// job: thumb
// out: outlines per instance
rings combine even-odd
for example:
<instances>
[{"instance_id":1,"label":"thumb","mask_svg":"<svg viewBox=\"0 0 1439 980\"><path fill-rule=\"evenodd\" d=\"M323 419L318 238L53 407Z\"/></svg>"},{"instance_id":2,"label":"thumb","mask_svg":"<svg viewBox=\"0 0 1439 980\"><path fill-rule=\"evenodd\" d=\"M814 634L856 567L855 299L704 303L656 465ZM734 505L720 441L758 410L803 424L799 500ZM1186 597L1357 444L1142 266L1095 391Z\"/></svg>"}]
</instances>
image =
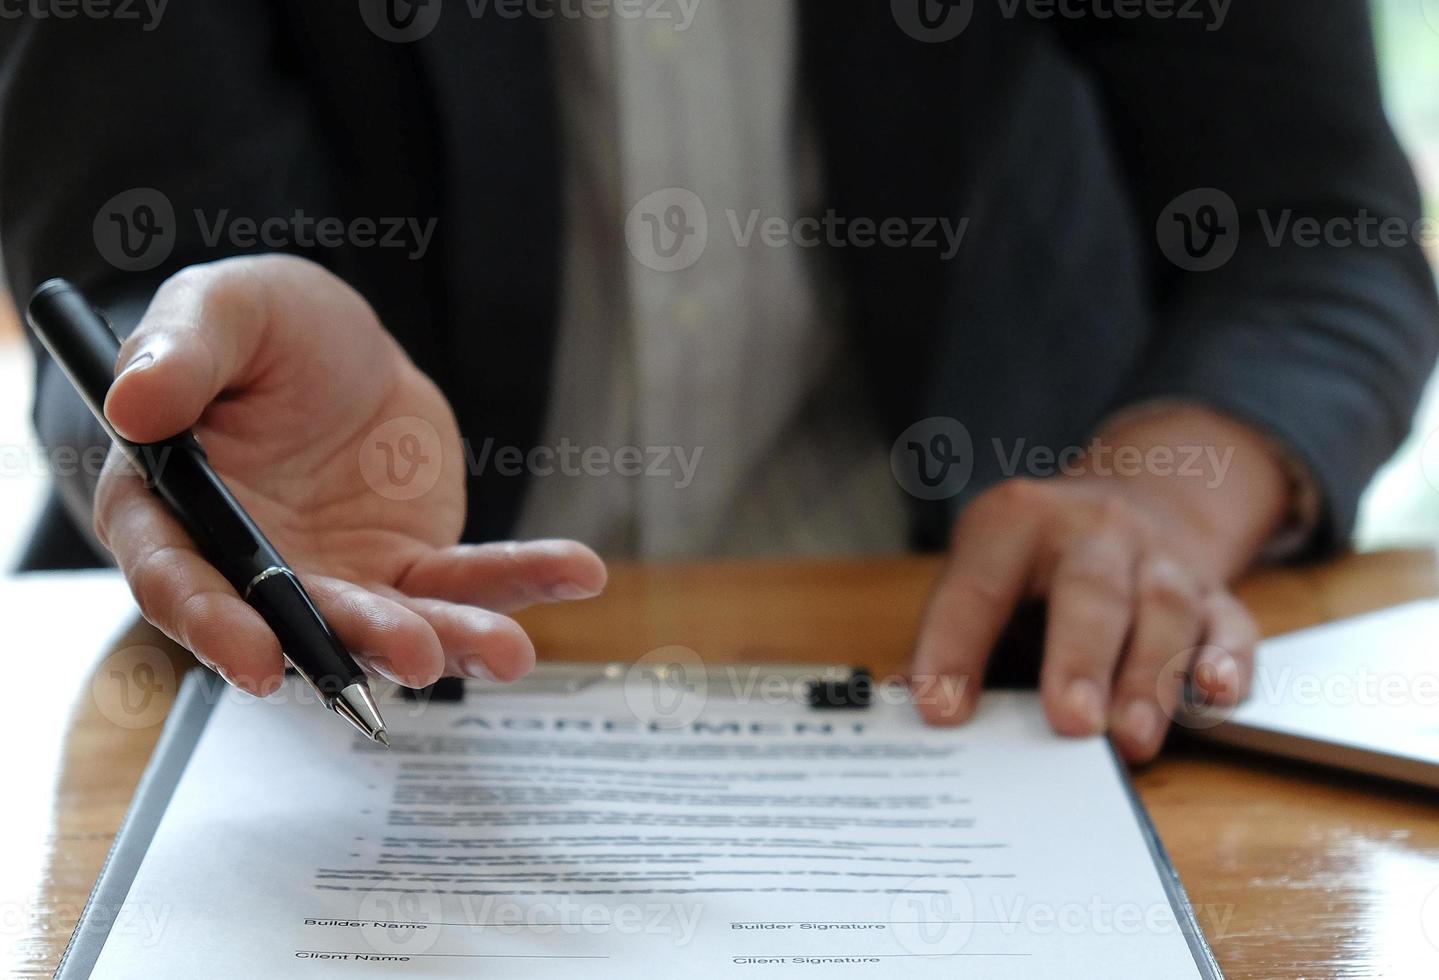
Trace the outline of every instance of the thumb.
<instances>
[{"instance_id":1,"label":"thumb","mask_svg":"<svg viewBox=\"0 0 1439 980\"><path fill-rule=\"evenodd\" d=\"M211 402L223 391L246 383L267 330L265 280L245 260L231 260L188 268L161 285L138 326L122 346L116 368L117 376L106 398L105 415L120 434L133 442L148 443L168 438L195 424Z\"/></svg>"}]
</instances>

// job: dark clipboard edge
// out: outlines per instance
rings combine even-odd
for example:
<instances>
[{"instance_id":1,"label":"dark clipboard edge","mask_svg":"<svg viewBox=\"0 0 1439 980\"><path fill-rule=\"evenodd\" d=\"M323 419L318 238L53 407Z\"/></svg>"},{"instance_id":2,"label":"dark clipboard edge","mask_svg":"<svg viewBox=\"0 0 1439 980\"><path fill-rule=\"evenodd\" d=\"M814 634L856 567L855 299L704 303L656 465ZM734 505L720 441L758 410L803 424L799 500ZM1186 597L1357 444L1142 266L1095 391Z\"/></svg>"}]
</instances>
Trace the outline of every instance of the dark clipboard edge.
<instances>
[{"instance_id":1,"label":"dark clipboard edge","mask_svg":"<svg viewBox=\"0 0 1439 980\"><path fill-rule=\"evenodd\" d=\"M1132 810L1174 914L1176 922L1185 938L1197 967L1205 980L1224 980L1224 976L1200 927L1192 904L1174 866L1132 781L1128 775L1126 766L1111 743L1109 747L1120 781L1130 802Z\"/></svg>"},{"instance_id":2,"label":"dark clipboard edge","mask_svg":"<svg viewBox=\"0 0 1439 980\"><path fill-rule=\"evenodd\" d=\"M89 978L109 935L113 914L96 921L95 909L117 910L123 903L225 683L209 670L195 669L187 675L109 853L54 975L55 980L85 980ZM1108 746L1120 782L1178 924L1204 980L1225 980L1201 929L1190 900L1117 751Z\"/></svg>"},{"instance_id":3,"label":"dark clipboard edge","mask_svg":"<svg viewBox=\"0 0 1439 980\"><path fill-rule=\"evenodd\" d=\"M218 676L200 667L186 676L110 850L54 975L57 980L81 980L90 976L109 935L116 911L123 905L160 822L191 757L224 683Z\"/></svg>"}]
</instances>

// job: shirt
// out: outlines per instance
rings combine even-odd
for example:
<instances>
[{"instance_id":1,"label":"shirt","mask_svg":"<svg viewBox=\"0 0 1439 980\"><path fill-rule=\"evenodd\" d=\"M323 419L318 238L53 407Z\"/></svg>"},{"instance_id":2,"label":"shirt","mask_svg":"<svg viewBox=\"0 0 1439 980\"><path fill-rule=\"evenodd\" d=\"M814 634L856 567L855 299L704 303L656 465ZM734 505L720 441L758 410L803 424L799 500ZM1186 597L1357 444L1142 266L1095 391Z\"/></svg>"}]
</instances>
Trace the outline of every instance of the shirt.
<instances>
[{"instance_id":1,"label":"shirt","mask_svg":"<svg viewBox=\"0 0 1439 980\"><path fill-rule=\"evenodd\" d=\"M819 168L797 87L794 0L730 0L693 6L687 24L678 5L649 6L650 17L608 6L604 17L555 18L552 37L565 159L565 244L561 312L544 453L533 458L518 537L565 536L584 540L609 557L667 558L780 554L860 553L901 550L907 541L906 511L878 428L813 237L790 233L797 218L815 213L819 203Z\"/></svg>"}]
</instances>

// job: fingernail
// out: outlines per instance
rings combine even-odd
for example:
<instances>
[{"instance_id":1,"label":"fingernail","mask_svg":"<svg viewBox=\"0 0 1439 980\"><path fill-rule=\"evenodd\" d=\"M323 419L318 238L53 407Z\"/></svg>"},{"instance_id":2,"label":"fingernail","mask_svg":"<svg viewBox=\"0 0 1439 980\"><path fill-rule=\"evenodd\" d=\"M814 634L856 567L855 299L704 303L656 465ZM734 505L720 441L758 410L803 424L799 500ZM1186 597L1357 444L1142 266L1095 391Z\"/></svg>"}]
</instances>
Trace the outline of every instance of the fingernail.
<instances>
[{"instance_id":1,"label":"fingernail","mask_svg":"<svg viewBox=\"0 0 1439 980\"><path fill-rule=\"evenodd\" d=\"M1068 711L1082 724L1084 732L1090 734L1097 734L1104 730L1104 708L1103 697L1098 687L1093 681L1086 679L1077 679L1070 684L1066 696Z\"/></svg>"},{"instance_id":2,"label":"fingernail","mask_svg":"<svg viewBox=\"0 0 1439 980\"><path fill-rule=\"evenodd\" d=\"M1136 701L1127 706L1122 715L1118 727L1121 733L1138 747L1147 752L1155 750L1162 734L1165 723L1157 705L1150 702Z\"/></svg>"},{"instance_id":3,"label":"fingernail","mask_svg":"<svg viewBox=\"0 0 1439 980\"><path fill-rule=\"evenodd\" d=\"M117 378L146 369L152 365L155 359L153 353L147 351L143 351L132 358L117 374Z\"/></svg>"},{"instance_id":4,"label":"fingernail","mask_svg":"<svg viewBox=\"0 0 1439 980\"><path fill-rule=\"evenodd\" d=\"M1205 652L1195 667L1194 678L1210 696L1222 696L1231 700L1238 697L1240 683L1239 666L1234 657L1226 651L1218 648L1214 648Z\"/></svg>"},{"instance_id":5,"label":"fingernail","mask_svg":"<svg viewBox=\"0 0 1439 980\"><path fill-rule=\"evenodd\" d=\"M377 657L370 657L368 660L368 665L383 677L398 685L404 686L408 686L404 680L399 677L387 660Z\"/></svg>"},{"instance_id":6,"label":"fingernail","mask_svg":"<svg viewBox=\"0 0 1439 980\"><path fill-rule=\"evenodd\" d=\"M497 682L497 679L484 662L479 657L473 657L466 660L463 665L463 669L466 675L475 679L490 682Z\"/></svg>"},{"instance_id":7,"label":"fingernail","mask_svg":"<svg viewBox=\"0 0 1439 980\"><path fill-rule=\"evenodd\" d=\"M551 587L549 593L552 598L558 601L572 601L592 598L599 593L585 588L574 582L562 582Z\"/></svg>"}]
</instances>

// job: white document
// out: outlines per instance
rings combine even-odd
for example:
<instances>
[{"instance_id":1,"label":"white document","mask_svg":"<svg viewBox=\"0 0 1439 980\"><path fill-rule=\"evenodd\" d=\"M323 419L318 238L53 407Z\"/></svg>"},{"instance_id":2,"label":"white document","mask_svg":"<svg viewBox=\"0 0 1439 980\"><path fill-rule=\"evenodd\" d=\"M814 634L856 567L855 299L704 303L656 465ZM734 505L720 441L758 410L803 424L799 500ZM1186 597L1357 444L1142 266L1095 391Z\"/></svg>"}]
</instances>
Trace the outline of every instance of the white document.
<instances>
[{"instance_id":1,"label":"white document","mask_svg":"<svg viewBox=\"0 0 1439 980\"><path fill-rule=\"evenodd\" d=\"M927 729L895 689L882 688L866 709L820 710L799 705L755 667L755 684L742 680L725 695L701 684L668 699L632 677L598 682L576 692L541 684L497 694L472 684L462 704L410 704L379 687L394 746L389 750L361 741L294 681L269 704L227 692L214 708L92 974L100 978L481 977L490 978L869 977L1202 979L1203 947L1193 950L1107 742L1065 740L1050 734L1034 694L989 693L975 722L956 730Z\"/></svg>"}]
</instances>

